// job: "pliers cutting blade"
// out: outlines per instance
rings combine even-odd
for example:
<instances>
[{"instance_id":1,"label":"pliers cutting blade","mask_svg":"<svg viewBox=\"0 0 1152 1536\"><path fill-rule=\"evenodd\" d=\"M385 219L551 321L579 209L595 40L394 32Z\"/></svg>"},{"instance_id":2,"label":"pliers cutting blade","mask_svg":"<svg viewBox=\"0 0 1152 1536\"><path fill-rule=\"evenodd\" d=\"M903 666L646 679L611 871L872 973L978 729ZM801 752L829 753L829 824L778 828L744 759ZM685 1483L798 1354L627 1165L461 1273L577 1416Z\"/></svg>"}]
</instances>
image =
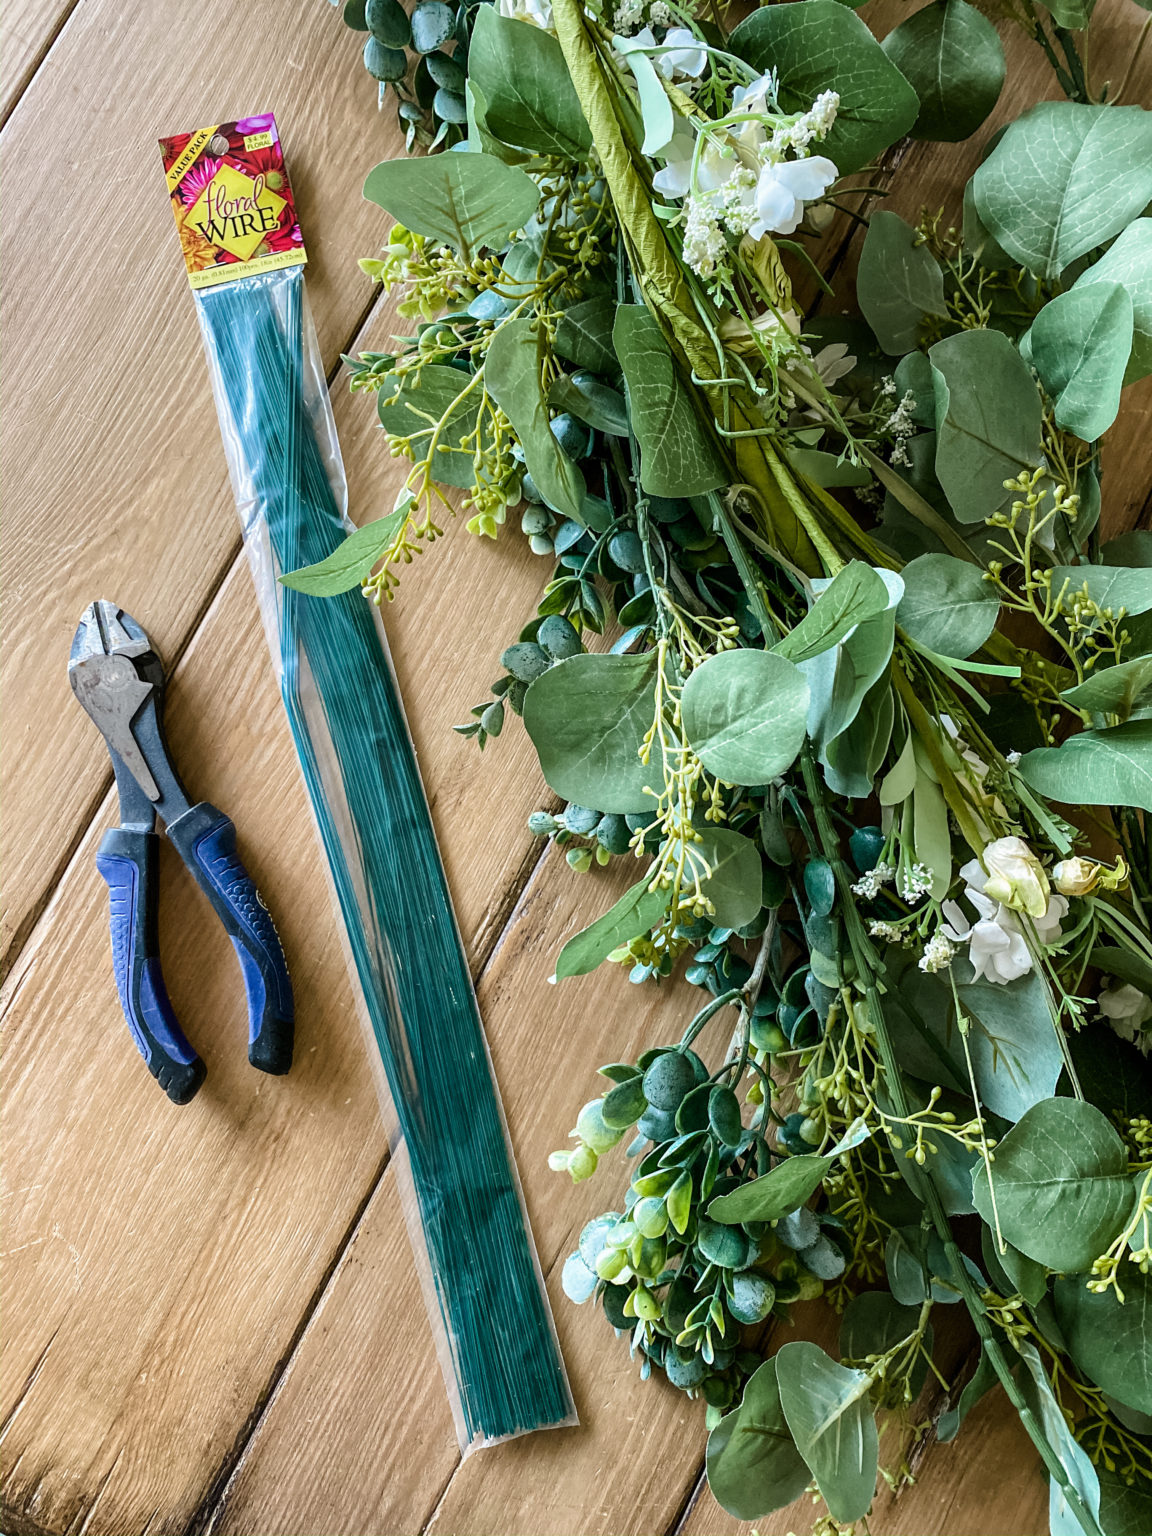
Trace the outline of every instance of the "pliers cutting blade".
<instances>
[{"instance_id":1,"label":"pliers cutting blade","mask_svg":"<svg viewBox=\"0 0 1152 1536\"><path fill-rule=\"evenodd\" d=\"M293 1045L293 995L282 948L270 913L237 854L235 827L229 817L207 802L191 804L171 760L162 728L165 669L140 625L112 603L97 600L84 611L72 643L68 675L77 698L103 733L112 761L119 798L121 826L106 830L97 855L97 867L110 888L112 950L117 984L126 1020L146 1064L174 1103L188 1103L204 1080L205 1068L174 1016L161 972L158 942L158 819L221 920L236 949L242 969L249 1012L249 1061L262 1071L281 1075L290 1069Z\"/></svg>"}]
</instances>

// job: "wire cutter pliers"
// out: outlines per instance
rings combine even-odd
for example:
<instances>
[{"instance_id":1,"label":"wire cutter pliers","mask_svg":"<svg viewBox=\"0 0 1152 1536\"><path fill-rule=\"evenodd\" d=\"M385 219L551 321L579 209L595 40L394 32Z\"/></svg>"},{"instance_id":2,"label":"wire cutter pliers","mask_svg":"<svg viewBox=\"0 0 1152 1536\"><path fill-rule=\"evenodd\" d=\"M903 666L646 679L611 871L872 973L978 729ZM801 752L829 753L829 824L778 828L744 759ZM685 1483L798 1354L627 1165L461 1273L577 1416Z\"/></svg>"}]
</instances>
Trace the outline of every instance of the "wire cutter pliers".
<instances>
[{"instance_id":1,"label":"wire cutter pliers","mask_svg":"<svg viewBox=\"0 0 1152 1536\"><path fill-rule=\"evenodd\" d=\"M140 625L112 603L97 600L84 611L72 643L68 675L77 698L101 730L111 756L119 798L121 826L106 830L97 855L97 867L110 888L112 950L117 985L128 1026L149 1068L174 1103L188 1103L204 1080L205 1068L174 1016L161 971L158 942L158 816L166 825L168 836L219 916L236 949L243 972L249 1012L249 1061L262 1071L281 1075L290 1069L293 1044L293 996L283 952L271 915L237 854L235 827L229 817L207 802L191 804L169 756L162 725L165 669Z\"/></svg>"}]
</instances>

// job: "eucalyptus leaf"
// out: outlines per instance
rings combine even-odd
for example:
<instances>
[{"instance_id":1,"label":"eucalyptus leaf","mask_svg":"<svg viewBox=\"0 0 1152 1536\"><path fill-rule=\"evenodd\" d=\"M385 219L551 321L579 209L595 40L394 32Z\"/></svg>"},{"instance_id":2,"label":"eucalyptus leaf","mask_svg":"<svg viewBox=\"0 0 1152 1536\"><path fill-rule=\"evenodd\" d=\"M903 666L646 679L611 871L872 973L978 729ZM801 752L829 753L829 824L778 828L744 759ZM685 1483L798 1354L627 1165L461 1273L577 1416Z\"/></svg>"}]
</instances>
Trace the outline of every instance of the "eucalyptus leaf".
<instances>
[{"instance_id":1,"label":"eucalyptus leaf","mask_svg":"<svg viewBox=\"0 0 1152 1536\"><path fill-rule=\"evenodd\" d=\"M1068 597L1086 588L1089 597L1102 609L1111 609L1116 615L1122 607L1128 615L1137 615L1152 610L1152 568L1132 566L1100 565L1087 563L1078 565L1058 565L1051 568L1052 593L1059 594L1066 585Z\"/></svg>"},{"instance_id":2,"label":"eucalyptus leaf","mask_svg":"<svg viewBox=\"0 0 1152 1536\"><path fill-rule=\"evenodd\" d=\"M1100 1521L1102 1529L1110 1536L1145 1536L1152 1531L1152 1483L1145 1479L1138 1479L1129 1485L1119 1467L1110 1470L1102 1464L1095 1469L1100 1489Z\"/></svg>"},{"instance_id":3,"label":"eucalyptus leaf","mask_svg":"<svg viewBox=\"0 0 1152 1536\"><path fill-rule=\"evenodd\" d=\"M390 544L409 514L410 502L405 502L388 516L370 522L349 535L335 550L321 561L280 576L283 585L314 596L332 596L350 590L365 580Z\"/></svg>"},{"instance_id":4,"label":"eucalyptus leaf","mask_svg":"<svg viewBox=\"0 0 1152 1536\"><path fill-rule=\"evenodd\" d=\"M878 1468L878 1434L869 1398L870 1379L867 1374L841 1365L829 1358L815 1343L794 1340L782 1346L775 1356L782 1408L798 1449L809 1467L833 1518L845 1524L865 1517L872 1501Z\"/></svg>"},{"instance_id":5,"label":"eucalyptus leaf","mask_svg":"<svg viewBox=\"0 0 1152 1536\"><path fill-rule=\"evenodd\" d=\"M706 1464L709 1485L715 1498L728 1513L741 1520L754 1520L788 1504L801 1495L811 1478L808 1468L796 1447L781 1406L775 1359L767 1360L755 1371L746 1384L740 1406L722 1419L709 1435Z\"/></svg>"},{"instance_id":6,"label":"eucalyptus leaf","mask_svg":"<svg viewBox=\"0 0 1152 1536\"><path fill-rule=\"evenodd\" d=\"M1121 283L1129 293L1133 304L1134 336L1131 352L1124 375L1124 383L1129 384L1152 373L1152 218L1145 217L1133 221L1123 230L1098 262L1089 267L1077 280L1072 291L1079 293L1098 283Z\"/></svg>"},{"instance_id":7,"label":"eucalyptus leaf","mask_svg":"<svg viewBox=\"0 0 1152 1536\"><path fill-rule=\"evenodd\" d=\"M390 376L397 384L391 392L383 385L377 395L378 420L391 439L412 439L412 458L417 461L430 454L430 473L440 483L467 489L476 483L474 435L478 425L481 394L477 387L468 391L470 376L445 364L426 364L416 373Z\"/></svg>"},{"instance_id":8,"label":"eucalyptus leaf","mask_svg":"<svg viewBox=\"0 0 1152 1536\"><path fill-rule=\"evenodd\" d=\"M655 659L651 654L623 655L580 654L556 663L529 685L523 708L524 724L536 748L545 780L564 799L615 814L636 814L650 809L654 802L644 786L661 784L660 765L643 765L638 752L654 718Z\"/></svg>"},{"instance_id":9,"label":"eucalyptus leaf","mask_svg":"<svg viewBox=\"0 0 1152 1536\"><path fill-rule=\"evenodd\" d=\"M884 52L910 82L920 99L920 109L911 133L914 138L951 142L968 138L985 120L999 98L1005 76L1004 51L995 25L965 0L944 0L944 4L929 4L898 25L883 41Z\"/></svg>"},{"instance_id":10,"label":"eucalyptus leaf","mask_svg":"<svg viewBox=\"0 0 1152 1536\"><path fill-rule=\"evenodd\" d=\"M734 929L742 928L759 916L762 904L762 867L759 853L752 838L727 828L706 826L699 829L699 840L685 845L686 869L701 876L703 893L713 905L715 926Z\"/></svg>"},{"instance_id":11,"label":"eucalyptus leaf","mask_svg":"<svg viewBox=\"0 0 1152 1536\"><path fill-rule=\"evenodd\" d=\"M583 478L577 465L562 451L551 430L548 411L541 384L543 341L530 318L526 317L501 324L488 345L484 371L486 389L510 420L523 447L526 467L542 496L552 510L580 522L586 493Z\"/></svg>"},{"instance_id":12,"label":"eucalyptus leaf","mask_svg":"<svg viewBox=\"0 0 1152 1536\"><path fill-rule=\"evenodd\" d=\"M859 623L833 647L799 664L809 682L810 694L807 727L823 762L829 744L855 720L869 691L888 669L895 633L895 612L904 592L902 578L892 571L876 570L888 593L888 605L883 611ZM822 591L827 589L827 584L817 581L812 586Z\"/></svg>"},{"instance_id":13,"label":"eucalyptus leaf","mask_svg":"<svg viewBox=\"0 0 1152 1536\"><path fill-rule=\"evenodd\" d=\"M956 517L961 523L979 523L1005 506L1012 496L1003 483L1042 464L1042 404L1028 366L1006 336L990 329L962 332L935 344L929 351L936 391L936 474Z\"/></svg>"},{"instance_id":14,"label":"eucalyptus leaf","mask_svg":"<svg viewBox=\"0 0 1152 1536\"><path fill-rule=\"evenodd\" d=\"M601 374L615 373L617 363L612 336L616 305L607 297L594 297L575 304L562 311L557 322L554 344L556 354L579 367Z\"/></svg>"},{"instance_id":15,"label":"eucalyptus leaf","mask_svg":"<svg viewBox=\"0 0 1152 1536\"><path fill-rule=\"evenodd\" d=\"M934 652L948 657L967 658L982 646L994 631L1000 602L992 584L986 580L980 567L947 554L928 554L911 561L903 570L904 594L896 612L896 622L912 640Z\"/></svg>"},{"instance_id":16,"label":"eucalyptus leaf","mask_svg":"<svg viewBox=\"0 0 1152 1536\"><path fill-rule=\"evenodd\" d=\"M662 917L668 906L668 892L659 890L654 892L649 889L649 881L646 876L640 880L604 914L565 943L557 959L556 974L558 979L585 974L595 969L617 947L650 930Z\"/></svg>"},{"instance_id":17,"label":"eucalyptus leaf","mask_svg":"<svg viewBox=\"0 0 1152 1536\"><path fill-rule=\"evenodd\" d=\"M861 309L884 351L898 357L915 349L925 316L947 317L942 270L932 253L913 228L895 213L880 209L871 215L860 258L857 280L857 298ZM966 10L963 0L948 0L949 8L958 3Z\"/></svg>"},{"instance_id":18,"label":"eucalyptus leaf","mask_svg":"<svg viewBox=\"0 0 1152 1536\"><path fill-rule=\"evenodd\" d=\"M1124 1143L1104 1113L1087 1103L1072 1099L1047 1099L1031 1108L997 1146L993 1166L994 1204L984 1164L979 1164L973 1182L973 1198L982 1218L1024 1254L1051 1269L1073 1274L1084 1272L1119 1234L1135 1202Z\"/></svg>"},{"instance_id":19,"label":"eucalyptus leaf","mask_svg":"<svg viewBox=\"0 0 1152 1536\"><path fill-rule=\"evenodd\" d=\"M1084 682L1062 691L1061 696L1066 702L1093 715L1115 715L1121 723L1138 710L1145 710L1152 706L1152 656L1141 656L1123 663L1091 672Z\"/></svg>"},{"instance_id":20,"label":"eucalyptus leaf","mask_svg":"<svg viewBox=\"0 0 1152 1536\"><path fill-rule=\"evenodd\" d=\"M525 172L485 154L447 154L382 162L369 173L364 185L364 197L380 205L407 229L453 249L470 262L483 248L502 249L512 233L524 227L535 211L540 196L537 186Z\"/></svg>"},{"instance_id":21,"label":"eucalyptus leaf","mask_svg":"<svg viewBox=\"0 0 1152 1536\"><path fill-rule=\"evenodd\" d=\"M754 11L730 35L728 47L757 71L776 70L779 82L778 100L784 112L805 112L822 91L835 90L840 98L836 121L821 150L846 175L861 169L912 128L920 106L913 88L884 52L864 22L836 0L800 0L796 3L777 4Z\"/></svg>"},{"instance_id":22,"label":"eucalyptus leaf","mask_svg":"<svg viewBox=\"0 0 1152 1536\"><path fill-rule=\"evenodd\" d=\"M769 1172L729 1193L713 1199L708 1208L708 1214L713 1220L728 1224L775 1221L803 1206L822 1182L835 1157L826 1155L802 1154L785 1158Z\"/></svg>"},{"instance_id":23,"label":"eucalyptus leaf","mask_svg":"<svg viewBox=\"0 0 1152 1536\"><path fill-rule=\"evenodd\" d=\"M1152 1276L1143 1274L1135 1264L1125 1264L1118 1277L1124 1298L1122 1303L1112 1289L1100 1295L1089 1291L1082 1276L1067 1276L1056 1279L1053 1296L1056 1315L1070 1355L1078 1369L1104 1391L1128 1407L1152 1415Z\"/></svg>"},{"instance_id":24,"label":"eucalyptus leaf","mask_svg":"<svg viewBox=\"0 0 1152 1536\"><path fill-rule=\"evenodd\" d=\"M1035 749L1025 754L1016 769L1031 788L1048 799L1068 805L1134 806L1152 814L1152 720L1135 720L1107 729L1085 731L1068 739L1060 747Z\"/></svg>"},{"instance_id":25,"label":"eucalyptus leaf","mask_svg":"<svg viewBox=\"0 0 1152 1536\"><path fill-rule=\"evenodd\" d=\"M1042 278L1058 277L1075 259L1119 234L1152 200L1152 113L1138 107L1043 101L1012 123L973 177L975 207L983 224L1011 256Z\"/></svg>"},{"instance_id":26,"label":"eucalyptus leaf","mask_svg":"<svg viewBox=\"0 0 1152 1536\"><path fill-rule=\"evenodd\" d=\"M641 456L640 485L649 494L676 498L698 495L728 483L728 476L704 430L689 395L679 379L672 355L655 318L641 305L619 305L613 325L613 344L626 380L630 413ZM803 0L807 4L836 4L836 0Z\"/></svg>"},{"instance_id":27,"label":"eucalyptus leaf","mask_svg":"<svg viewBox=\"0 0 1152 1536\"><path fill-rule=\"evenodd\" d=\"M620 393L602 382L593 381L578 385L571 375L561 374L553 382L548 391L548 403L558 410L567 412L594 429L612 436L624 437L628 436L628 418L624 400Z\"/></svg>"},{"instance_id":28,"label":"eucalyptus leaf","mask_svg":"<svg viewBox=\"0 0 1152 1536\"><path fill-rule=\"evenodd\" d=\"M1110 428L1119 410L1121 388L1133 341L1133 303L1126 287L1101 280L1056 296L1041 309L1029 332L1031 360L1052 402L1056 423L1089 443Z\"/></svg>"},{"instance_id":29,"label":"eucalyptus leaf","mask_svg":"<svg viewBox=\"0 0 1152 1536\"><path fill-rule=\"evenodd\" d=\"M542 28L500 15L494 6L478 7L468 54L468 73L484 96L486 124L491 133L519 148L573 160L585 159L591 148L591 137L558 40Z\"/></svg>"},{"instance_id":30,"label":"eucalyptus leaf","mask_svg":"<svg viewBox=\"0 0 1152 1536\"><path fill-rule=\"evenodd\" d=\"M809 660L845 639L858 624L885 612L890 605L889 589L876 571L862 561L852 561L841 569L824 588L800 623L773 647L773 652L796 664Z\"/></svg>"},{"instance_id":31,"label":"eucalyptus leaf","mask_svg":"<svg viewBox=\"0 0 1152 1536\"><path fill-rule=\"evenodd\" d=\"M684 687L681 703L685 733L692 748L708 772L731 784L762 785L782 775L794 762L805 739L809 694L808 684L798 668L782 656L754 649L735 649L712 656L691 673Z\"/></svg>"},{"instance_id":32,"label":"eucalyptus leaf","mask_svg":"<svg viewBox=\"0 0 1152 1536\"><path fill-rule=\"evenodd\" d=\"M999 1378L988 1356L982 1349L973 1375L966 1383L954 1405L946 1409L939 1417L936 1428L937 1439L942 1443L950 1443L956 1436L965 1418L982 1398L999 1383Z\"/></svg>"},{"instance_id":33,"label":"eucalyptus leaf","mask_svg":"<svg viewBox=\"0 0 1152 1536\"><path fill-rule=\"evenodd\" d=\"M1087 1508L1090 1516L1098 1521L1100 1509L1100 1488L1092 1463L1072 1433L1063 1410L1052 1389L1045 1366L1035 1346L1026 1339L1018 1339L1014 1345L1024 1364L1024 1371L1020 1373L1020 1385L1026 1402L1038 1422L1046 1440L1056 1455L1069 1482ZM1067 1505L1057 1482L1050 1474L1049 1536L1083 1536L1084 1528L1080 1520Z\"/></svg>"},{"instance_id":34,"label":"eucalyptus leaf","mask_svg":"<svg viewBox=\"0 0 1152 1536\"><path fill-rule=\"evenodd\" d=\"M1064 1063L1057 1026L1053 1021L1044 986L1035 970L1009 983L975 980L970 962L957 958L953 963L956 995L969 1025L967 1043L977 1087L984 1107L1013 1122L1054 1093ZM936 1038L951 1060L959 1084L968 1083L967 1065L957 1017L951 982L911 967L905 973L899 993L927 1031ZM920 1065L918 1074L931 1079L936 1063L930 1059ZM909 1070L918 1071L918 1066L908 1061Z\"/></svg>"}]
</instances>

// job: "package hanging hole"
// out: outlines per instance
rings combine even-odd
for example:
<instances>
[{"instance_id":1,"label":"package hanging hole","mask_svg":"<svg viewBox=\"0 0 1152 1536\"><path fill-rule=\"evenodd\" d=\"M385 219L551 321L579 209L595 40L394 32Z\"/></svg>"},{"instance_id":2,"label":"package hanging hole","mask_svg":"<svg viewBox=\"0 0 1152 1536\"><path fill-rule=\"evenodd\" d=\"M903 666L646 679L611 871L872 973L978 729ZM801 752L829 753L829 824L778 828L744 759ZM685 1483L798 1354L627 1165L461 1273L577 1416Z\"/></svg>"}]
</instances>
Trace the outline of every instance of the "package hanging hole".
<instances>
[{"instance_id":1,"label":"package hanging hole","mask_svg":"<svg viewBox=\"0 0 1152 1536\"><path fill-rule=\"evenodd\" d=\"M305 254L274 118L267 114L160 141L168 187L198 313L234 493L262 615L340 915L370 1053L382 1067L404 1145L394 1161L462 1449L488 1444L535 1429L577 1422L525 1209L477 1004L379 615L358 590L320 599L283 586L278 576L329 556L350 532L342 461L304 284ZM443 1103L468 1106L445 1130Z\"/></svg>"}]
</instances>

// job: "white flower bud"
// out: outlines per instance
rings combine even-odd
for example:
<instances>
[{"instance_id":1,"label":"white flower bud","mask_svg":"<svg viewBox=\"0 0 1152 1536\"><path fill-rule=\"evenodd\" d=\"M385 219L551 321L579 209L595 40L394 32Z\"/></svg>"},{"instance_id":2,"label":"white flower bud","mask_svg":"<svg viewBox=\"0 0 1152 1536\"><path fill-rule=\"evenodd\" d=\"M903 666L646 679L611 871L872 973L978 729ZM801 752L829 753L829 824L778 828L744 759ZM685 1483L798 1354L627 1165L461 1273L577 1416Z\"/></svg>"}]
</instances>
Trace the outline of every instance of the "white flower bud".
<instances>
[{"instance_id":1,"label":"white flower bud","mask_svg":"<svg viewBox=\"0 0 1152 1536\"><path fill-rule=\"evenodd\" d=\"M1050 890L1047 874L1027 843L1019 837L1011 836L996 840L984 849L983 862L988 877L984 886L984 894L1012 910L1023 912L1035 919L1042 919L1047 912Z\"/></svg>"}]
</instances>

